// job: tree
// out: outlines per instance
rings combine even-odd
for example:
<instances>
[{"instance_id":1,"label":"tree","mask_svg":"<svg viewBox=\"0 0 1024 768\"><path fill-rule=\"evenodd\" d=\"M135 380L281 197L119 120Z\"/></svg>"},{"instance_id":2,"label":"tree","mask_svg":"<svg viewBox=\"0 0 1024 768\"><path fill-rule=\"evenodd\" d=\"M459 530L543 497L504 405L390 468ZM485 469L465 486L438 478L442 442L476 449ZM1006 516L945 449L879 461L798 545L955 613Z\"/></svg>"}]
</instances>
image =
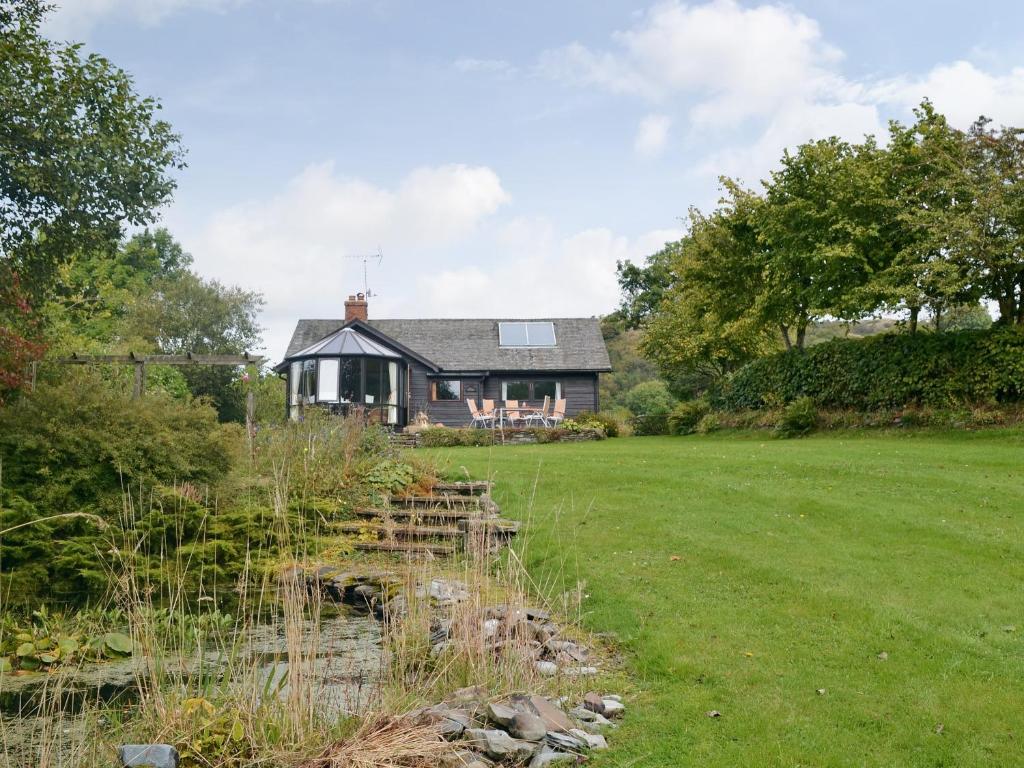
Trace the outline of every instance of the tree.
<instances>
[{"instance_id":1,"label":"tree","mask_svg":"<svg viewBox=\"0 0 1024 768\"><path fill-rule=\"evenodd\" d=\"M1004 127L997 130L992 128L990 119L982 117L972 125L968 133L966 174L972 195L951 224L954 256L970 273L971 280L983 296L998 304L999 314L998 323L1008 325L1024 325L1024 129Z\"/></svg>"},{"instance_id":2,"label":"tree","mask_svg":"<svg viewBox=\"0 0 1024 768\"><path fill-rule=\"evenodd\" d=\"M38 0L0 0L0 167L0 285L17 285L28 312L0 306L0 345L10 346L10 339L26 340L39 326L32 311L51 293L60 266L76 251L109 251L120 238L123 225L144 225L154 219L154 211L169 200L175 185L171 171L185 167L178 137L166 122L155 117L160 103L136 94L130 76L97 54L84 55L80 45L51 42L41 35L38 27L49 7ZM0 361L7 357L0 347Z\"/></svg>"},{"instance_id":3,"label":"tree","mask_svg":"<svg viewBox=\"0 0 1024 768\"><path fill-rule=\"evenodd\" d=\"M780 167L765 184L764 204L758 207L756 221L759 237L771 253L765 262L757 310L764 320L778 326L785 347L803 349L809 322L828 316L852 320L865 314L863 306L850 299L879 266L879 256L885 252L879 246L877 191L882 179L875 162L879 151L871 140L856 148L834 137L801 145L793 154L786 150Z\"/></svg>"},{"instance_id":4,"label":"tree","mask_svg":"<svg viewBox=\"0 0 1024 768\"><path fill-rule=\"evenodd\" d=\"M647 257L643 267L628 261L617 261L617 276L622 295L619 312L625 321L627 328L638 328L660 308L666 292L672 287L674 278L672 264L681 246L680 242L666 244L663 249Z\"/></svg>"},{"instance_id":5,"label":"tree","mask_svg":"<svg viewBox=\"0 0 1024 768\"><path fill-rule=\"evenodd\" d=\"M755 225L756 214L763 202L758 196L727 179L723 179L725 195L719 208L707 217L695 209L690 210L688 235L677 243L669 245L661 258L670 263L671 280L657 309L644 324L643 350L657 365L679 396L692 396L706 387L708 383L771 348L770 330L757 308L767 254Z\"/></svg>"},{"instance_id":6,"label":"tree","mask_svg":"<svg viewBox=\"0 0 1024 768\"><path fill-rule=\"evenodd\" d=\"M938 316L951 305L976 300L977 292L972 287L969 274L962 264L951 258L951 237L961 210L971 194L963 172L966 161L964 134L953 129L927 100L915 110L916 122L907 128L896 121L890 122L888 150L877 158L884 171L884 183L878 195L884 203L880 211L883 237L879 246L888 251L883 267L874 275L866 289L859 297L864 306L909 312L909 331L915 333L922 310Z\"/></svg>"}]
</instances>

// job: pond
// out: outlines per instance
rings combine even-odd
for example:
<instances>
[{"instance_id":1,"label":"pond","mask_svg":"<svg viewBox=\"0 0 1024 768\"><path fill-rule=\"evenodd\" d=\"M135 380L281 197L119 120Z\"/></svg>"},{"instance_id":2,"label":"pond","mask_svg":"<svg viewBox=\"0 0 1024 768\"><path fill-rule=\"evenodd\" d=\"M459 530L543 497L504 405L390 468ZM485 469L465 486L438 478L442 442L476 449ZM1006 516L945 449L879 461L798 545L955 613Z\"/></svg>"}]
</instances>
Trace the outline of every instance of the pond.
<instances>
[{"instance_id":1,"label":"pond","mask_svg":"<svg viewBox=\"0 0 1024 768\"><path fill-rule=\"evenodd\" d=\"M129 710L139 700L139 679L146 679L149 659L135 657L119 660L84 664L80 667L43 674L0 677L0 719L3 741L2 756L13 766L37 752L42 738L71 744L84 728L83 712L104 708ZM307 620L298 625L292 645L301 649L304 672L313 689L318 711L343 716L363 712L372 705L378 692L383 663L380 623L369 614L348 611L319 621ZM228 650L208 648L189 659L178 661L168 677L188 683L188 690L199 690L203 680L221 685L242 686L282 697L288 697L289 662L288 643L283 622L254 626L242 637L235 638Z\"/></svg>"}]
</instances>

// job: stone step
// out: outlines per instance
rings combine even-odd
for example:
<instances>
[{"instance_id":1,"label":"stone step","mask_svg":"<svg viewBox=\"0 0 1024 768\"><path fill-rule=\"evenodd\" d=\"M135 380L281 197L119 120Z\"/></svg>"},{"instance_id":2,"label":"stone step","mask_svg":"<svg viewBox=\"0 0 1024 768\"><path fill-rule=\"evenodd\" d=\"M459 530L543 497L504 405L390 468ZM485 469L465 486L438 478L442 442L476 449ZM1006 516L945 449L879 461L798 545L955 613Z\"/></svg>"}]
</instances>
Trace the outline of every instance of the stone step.
<instances>
[{"instance_id":1,"label":"stone step","mask_svg":"<svg viewBox=\"0 0 1024 768\"><path fill-rule=\"evenodd\" d=\"M445 494L456 495L477 496L490 492L493 487L493 483L489 481L460 481L456 482L447 482L434 484L432 491L436 494Z\"/></svg>"},{"instance_id":2,"label":"stone step","mask_svg":"<svg viewBox=\"0 0 1024 768\"><path fill-rule=\"evenodd\" d=\"M453 555L460 549L454 544L448 544L424 542L396 541L358 541L353 543L355 549L363 551L397 552L414 553L428 553L438 555Z\"/></svg>"},{"instance_id":3,"label":"stone step","mask_svg":"<svg viewBox=\"0 0 1024 768\"><path fill-rule=\"evenodd\" d=\"M391 506L411 508L474 508L479 506L480 500L478 496L472 495L448 494L433 494L425 496L391 497L390 502Z\"/></svg>"},{"instance_id":4,"label":"stone step","mask_svg":"<svg viewBox=\"0 0 1024 768\"><path fill-rule=\"evenodd\" d=\"M456 520L484 518L480 509L459 508L455 509L439 508L422 509L408 508L385 509L381 508L359 508L354 511L357 516L384 519L389 517L395 520L402 521L413 519L418 520Z\"/></svg>"},{"instance_id":5,"label":"stone step","mask_svg":"<svg viewBox=\"0 0 1024 768\"><path fill-rule=\"evenodd\" d=\"M386 537L389 533L398 538L428 538L432 537L445 538L452 538L461 536L463 532L458 527L448 526L413 525L408 523L396 523L391 525L373 522L333 522L326 524L329 530L336 533L357 534L373 532Z\"/></svg>"}]
</instances>

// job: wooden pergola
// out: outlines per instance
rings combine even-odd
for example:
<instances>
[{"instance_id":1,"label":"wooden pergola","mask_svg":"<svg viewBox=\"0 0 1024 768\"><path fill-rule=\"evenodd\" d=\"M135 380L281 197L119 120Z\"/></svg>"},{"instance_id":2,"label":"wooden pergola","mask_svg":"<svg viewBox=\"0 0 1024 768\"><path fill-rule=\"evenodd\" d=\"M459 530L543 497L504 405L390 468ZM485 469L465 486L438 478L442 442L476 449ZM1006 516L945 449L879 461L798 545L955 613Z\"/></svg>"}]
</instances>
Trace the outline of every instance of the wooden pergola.
<instances>
[{"instance_id":1,"label":"wooden pergola","mask_svg":"<svg viewBox=\"0 0 1024 768\"><path fill-rule=\"evenodd\" d=\"M141 397L145 390L146 368L148 364L158 365L185 366L201 365L206 366L258 366L264 362L265 358L248 354L202 354L188 353L181 355L157 354L138 354L131 352L126 354L112 355L81 355L74 352L70 357L53 359L45 361L66 364L88 365L93 364L121 364L134 366L133 399ZM34 385L37 362L33 362L32 380ZM247 405L250 411L252 396L250 391Z\"/></svg>"}]
</instances>

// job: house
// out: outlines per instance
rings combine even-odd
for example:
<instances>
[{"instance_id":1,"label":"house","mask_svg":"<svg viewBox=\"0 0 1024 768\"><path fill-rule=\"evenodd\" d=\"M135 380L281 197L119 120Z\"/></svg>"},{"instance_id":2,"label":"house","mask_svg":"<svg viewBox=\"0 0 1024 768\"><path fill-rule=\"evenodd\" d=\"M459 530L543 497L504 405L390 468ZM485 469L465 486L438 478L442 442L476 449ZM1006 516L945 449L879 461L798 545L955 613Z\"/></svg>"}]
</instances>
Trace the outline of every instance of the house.
<instances>
[{"instance_id":1,"label":"house","mask_svg":"<svg viewBox=\"0 0 1024 768\"><path fill-rule=\"evenodd\" d=\"M369 319L367 298L361 293L345 301L345 319L300 319L281 363L274 369L287 378L289 418L298 419L303 408L316 404L343 413L357 404L380 422L402 429L422 410L432 422L459 427L470 423L469 400L514 400L540 406L545 396L566 399L566 415L599 410L599 375L612 369L597 318L564 318L521 320L483 319Z\"/></svg>"}]
</instances>

